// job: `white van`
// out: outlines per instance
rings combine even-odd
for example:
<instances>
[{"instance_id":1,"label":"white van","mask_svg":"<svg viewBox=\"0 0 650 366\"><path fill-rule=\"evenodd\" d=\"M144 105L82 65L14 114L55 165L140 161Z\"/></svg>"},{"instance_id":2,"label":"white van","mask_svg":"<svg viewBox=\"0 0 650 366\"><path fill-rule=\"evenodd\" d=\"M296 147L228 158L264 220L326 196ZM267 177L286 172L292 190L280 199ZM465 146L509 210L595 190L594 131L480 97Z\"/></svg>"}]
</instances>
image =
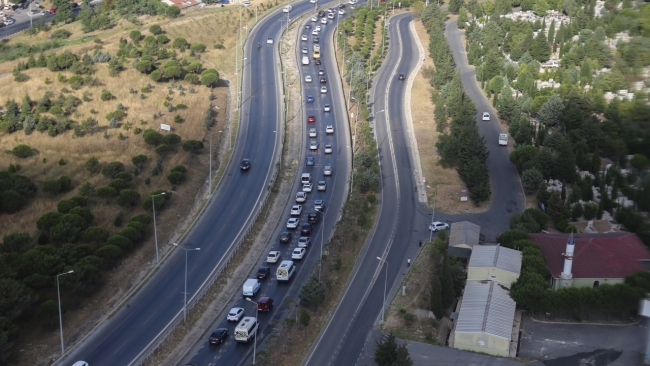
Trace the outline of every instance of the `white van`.
<instances>
[{"instance_id":1,"label":"white van","mask_svg":"<svg viewBox=\"0 0 650 366\"><path fill-rule=\"evenodd\" d=\"M501 133L503 134L499 134L499 140L498 142L499 146L507 146L508 144L508 136L509 135Z\"/></svg>"},{"instance_id":2,"label":"white van","mask_svg":"<svg viewBox=\"0 0 650 366\"><path fill-rule=\"evenodd\" d=\"M243 286L242 292L243 296L250 297L254 296L259 290L261 286L261 285L258 279L247 279Z\"/></svg>"},{"instance_id":3,"label":"white van","mask_svg":"<svg viewBox=\"0 0 650 366\"><path fill-rule=\"evenodd\" d=\"M293 261L289 260L284 260L286 261L282 261L276 272L276 275L277 281L289 281L292 277L295 272L296 268Z\"/></svg>"},{"instance_id":4,"label":"white van","mask_svg":"<svg viewBox=\"0 0 650 366\"><path fill-rule=\"evenodd\" d=\"M309 58L307 56L303 56L302 59L302 65L309 65Z\"/></svg>"},{"instance_id":5,"label":"white van","mask_svg":"<svg viewBox=\"0 0 650 366\"><path fill-rule=\"evenodd\" d=\"M235 340L238 342L249 342L255 335L258 329L259 325L259 321L254 317L244 317L235 329Z\"/></svg>"},{"instance_id":6,"label":"white van","mask_svg":"<svg viewBox=\"0 0 650 366\"><path fill-rule=\"evenodd\" d=\"M302 173L301 178L301 183L310 183L311 181L311 174L309 173Z\"/></svg>"},{"instance_id":7,"label":"white van","mask_svg":"<svg viewBox=\"0 0 650 366\"><path fill-rule=\"evenodd\" d=\"M285 13L289 13L292 9L292 6L291 5L287 5L287 6L283 8L283 12Z\"/></svg>"}]
</instances>

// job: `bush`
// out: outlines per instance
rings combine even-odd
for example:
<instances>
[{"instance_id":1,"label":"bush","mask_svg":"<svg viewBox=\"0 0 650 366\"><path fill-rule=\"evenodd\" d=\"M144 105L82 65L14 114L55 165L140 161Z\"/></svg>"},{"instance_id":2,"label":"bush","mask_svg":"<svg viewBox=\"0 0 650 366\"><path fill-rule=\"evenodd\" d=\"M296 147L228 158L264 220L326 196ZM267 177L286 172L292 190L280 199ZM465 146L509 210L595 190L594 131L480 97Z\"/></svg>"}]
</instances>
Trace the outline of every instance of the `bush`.
<instances>
[{"instance_id":1,"label":"bush","mask_svg":"<svg viewBox=\"0 0 650 366\"><path fill-rule=\"evenodd\" d=\"M151 26L150 25L149 30L150 32L155 35L159 35L159 34L163 33L163 31L160 25L155 24Z\"/></svg>"},{"instance_id":2,"label":"bush","mask_svg":"<svg viewBox=\"0 0 650 366\"><path fill-rule=\"evenodd\" d=\"M132 157L132 163L137 166L138 166L145 163L147 160L148 159L146 155L140 154L142 155L137 155Z\"/></svg>"},{"instance_id":3,"label":"bush","mask_svg":"<svg viewBox=\"0 0 650 366\"><path fill-rule=\"evenodd\" d=\"M71 199L65 199L60 201L59 201L57 205L57 211L63 214L67 214L68 213L74 208L80 206L77 202Z\"/></svg>"},{"instance_id":4,"label":"bush","mask_svg":"<svg viewBox=\"0 0 650 366\"><path fill-rule=\"evenodd\" d=\"M117 201L119 205L127 207L131 207L139 202L141 198L140 194L136 191L132 189L123 189L119 194Z\"/></svg>"},{"instance_id":5,"label":"bush","mask_svg":"<svg viewBox=\"0 0 650 366\"><path fill-rule=\"evenodd\" d=\"M196 140L188 140L184 142L183 147L182 147L184 151L189 152L194 154L198 154L204 147L204 145L202 141Z\"/></svg>"},{"instance_id":6,"label":"bush","mask_svg":"<svg viewBox=\"0 0 650 366\"><path fill-rule=\"evenodd\" d=\"M85 169L89 172L93 174L95 174L99 173L101 169L100 166L98 159L95 157L91 157L85 161Z\"/></svg>"},{"instance_id":7,"label":"bush","mask_svg":"<svg viewBox=\"0 0 650 366\"><path fill-rule=\"evenodd\" d=\"M102 167L101 172L105 177L113 179L118 173L125 171L125 169L124 164L120 162L114 161Z\"/></svg>"},{"instance_id":8,"label":"bush","mask_svg":"<svg viewBox=\"0 0 650 366\"><path fill-rule=\"evenodd\" d=\"M100 98L103 101L108 101L113 99L114 97L109 91L103 90L105 91L102 91Z\"/></svg>"},{"instance_id":9,"label":"bush","mask_svg":"<svg viewBox=\"0 0 650 366\"><path fill-rule=\"evenodd\" d=\"M52 211L44 214L37 220L37 227L40 231L45 232L49 232L50 229L57 224L58 224L63 216L64 215L56 211Z\"/></svg>"},{"instance_id":10,"label":"bush","mask_svg":"<svg viewBox=\"0 0 650 366\"><path fill-rule=\"evenodd\" d=\"M53 39L65 39L69 38L72 33L65 29L58 29L52 33L50 37Z\"/></svg>"},{"instance_id":11,"label":"bush","mask_svg":"<svg viewBox=\"0 0 650 366\"><path fill-rule=\"evenodd\" d=\"M128 183L123 179L115 178L117 179L113 179L108 185L108 186L113 188L117 191L119 192L124 189L128 187Z\"/></svg>"},{"instance_id":12,"label":"bush","mask_svg":"<svg viewBox=\"0 0 650 366\"><path fill-rule=\"evenodd\" d=\"M163 139L163 143L167 144L168 145L175 145L181 142L181 138L179 135L172 133L164 135Z\"/></svg>"},{"instance_id":13,"label":"bush","mask_svg":"<svg viewBox=\"0 0 650 366\"><path fill-rule=\"evenodd\" d=\"M186 180L187 176L185 173L179 172L171 172L168 176L167 178L169 182L173 185L177 185L181 183Z\"/></svg>"},{"instance_id":14,"label":"bush","mask_svg":"<svg viewBox=\"0 0 650 366\"><path fill-rule=\"evenodd\" d=\"M129 219L129 223L134 222L138 222L143 224L146 225L150 224L152 222L152 218L150 215L146 214L136 214Z\"/></svg>"},{"instance_id":15,"label":"bush","mask_svg":"<svg viewBox=\"0 0 650 366\"><path fill-rule=\"evenodd\" d=\"M107 240L109 236L109 232L105 228L94 226L96 227L90 227L85 230L82 235L82 239L84 242L88 242L103 243Z\"/></svg>"},{"instance_id":16,"label":"bush","mask_svg":"<svg viewBox=\"0 0 650 366\"><path fill-rule=\"evenodd\" d=\"M113 188L109 186L105 186L103 187L99 187L96 191L96 195L99 197L107 199L113 198L118 196L118 191Z\"/></svg>"},{"instance_id":17,"label":"bush","mask_svg":"<svg viewBox=\"0 0 650 366\"><path fill-rule=\"evenodd\" d=\"M169 171L173 172L176 172L187 173L187 168L183 165L180 164L175 166Z\"/></svg>"},{"instance_id":18,"label":"bush","mask_svg":"<svg viewBox=\"0 0 650 366\"><path fill-rule=\"evenodd\" d=\"M108 266L112 266L118 258L119 259L123 254L123 252L120 247L113 245L104 245L95 252L95 256L96 256L105 260Z\"/></svg>"},{"instance_id":19,"label":"bush","mask_svg":"<svg viewBox=\"0 0 650 366\"><path fill-rule=\"evenodd\" d=\"M161 143L163 139L163 137L160 133L150 128L143 132L143 137L146 143L152 145L157 145Z\"/></svg>"},{"instance_id":20,"label":"bush","mask_svg":"<svg viewBox=\"0 0 650 366\"><path fill-rule=\"evenodd\" d=\"M170 152L170 149L168 145L164 144L159 144L155 149L156 153L160 155L164 155Z\"/></svg>"},{"instance_id":21,"label":"bush","mask_svg":"<svg viewBox=\"0 0 650 366\"><path fill-rule=\"evenodd\" d=\"M26 158L32 155L32 148L29 146L24 144L20 144L16 146L11 151L13 155L19 158Z\"/></svg>"},{"instance_id":22,"label":"bush","mask_svg":"<svg viewBox=\"0 0 650 366\"><path fill-rule=\"evenodd\" d=\"M195 43L197 44L193 44L190 46L190 50L199 53L201 53L205 51L206 47L205 45L200 43Z\"/></svg>"},{"instance_id":23,"label":"bush","mask_svg":"<svg viewBox=\"0 0 650 366\"><path fill-rule=\"evenodd\" d=\"M157 211L158 210L164 207L167 201L171 197L170 193L163 190L156 190L151 193L144 201L142 205L143 209L147 211L151 211L154 204ZM165 193L164 196L160 194Z\"/></svg>"},{"instance_id":24,"label":"bush","mask_svg":"<svg viewBox=\"0 0 650 366\"><path fill-rule=\"evenodd\" d=\"M583 215L586 220L592 220L597 216L598 210L598 205L594 203L585 203L583 206Z\"/></svg>"}]
</instances>

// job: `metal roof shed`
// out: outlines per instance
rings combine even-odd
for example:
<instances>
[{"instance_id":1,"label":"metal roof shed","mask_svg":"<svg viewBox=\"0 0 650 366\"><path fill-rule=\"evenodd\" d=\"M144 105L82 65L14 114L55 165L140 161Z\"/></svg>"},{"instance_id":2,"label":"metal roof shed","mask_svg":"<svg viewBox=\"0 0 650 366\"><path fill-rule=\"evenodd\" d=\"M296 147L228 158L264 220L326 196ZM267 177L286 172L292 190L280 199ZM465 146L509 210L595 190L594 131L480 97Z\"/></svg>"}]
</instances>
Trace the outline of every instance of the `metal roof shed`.
<instances>
[{"instance_id":1,"label":"metal roof shed","mask_svg":"<svg viewBox=\"0 0 650 366\"><path fill-rule=\"evenodd\" d=\"M480 226L467 221L460 222L452 223L451 228L449 242L449 247L458 247L470 249L470 250L475 246L479 245L480 239Z\"/></svg>"},{"instance_id":2,"label":"metal roof shed","mask_svg":"<svg viewBox=\"0 0 650 366\"><path fill-rule=\"evenodd\" d=\"M494 280L508 285L517 280L520 274L522 262L522 252L497 245L495 246L476 246L472 252L467 269L468 271L468 280Z\"/></svg>"}]
</instances>

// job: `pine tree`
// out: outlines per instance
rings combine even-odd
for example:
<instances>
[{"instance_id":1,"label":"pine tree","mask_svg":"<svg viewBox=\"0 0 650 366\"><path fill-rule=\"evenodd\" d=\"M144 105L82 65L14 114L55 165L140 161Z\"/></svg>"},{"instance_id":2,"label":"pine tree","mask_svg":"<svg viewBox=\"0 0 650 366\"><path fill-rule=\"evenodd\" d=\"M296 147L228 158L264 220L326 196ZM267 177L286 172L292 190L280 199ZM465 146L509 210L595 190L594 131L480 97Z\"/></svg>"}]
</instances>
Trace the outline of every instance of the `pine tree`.
<instances>
[{"instance_id":1,"label":"pine tree","mask_svg":"<svg viewBox=\"0 0 650 366\"><path fill-rule=\"evenodd\" d=\"M37 65L37 67L47 67L47 61L45 55L42 53L41 53L36 63Z\"/></svg>"},{"instance_id":2,"label":"pine tree","mask_svg":"<svg viewBox=\"0 0 650 366\"><path fill-rule=\"evenodd\" d=\"M437 319L442 319L444 313L443 309L442 298L442 292L440 280L439 276L435 272L432 276L430 298L430 310L433 312Z\"/></svg>"},{"instance_id":3,"label":"pine tree","mask_svg":"<svg viewBox=\"0 0 650 366\"><path fill-rule=\"evenodd\" d=\"M547 38L549 42L550 43L554 43L555 39L555 20L553 20L550 25Z\"/></svg>"},{"instance_id":4,"label":"pine tree","mask_svg":"<svg viewBox=\"0 0 650 366\"><path fill-rule=\"evenodd\" d=\"M391 366L412 366L414 363L410 356L406 343L403 343L397 348L395 361L393 362Z\"/></svg>"},{"instance_id":5,"label":"pine tree","mask_svg":"<svg viewBox=\"0 0 650 366\"><path fill-rule=\"evenodd\" d=\"M539 62L543 62L547 61L550 57L550 49L549 44L543 31L539 31L537 35L533 40L530 52L532 57Z\"/></svg>"},{"instance_id":6,"label":"pine tree","mask_svg":"<svg viewBox=\"0 0 650 366\"><path fill-rule=\"evenodd\" d=\"M393 365L396 360L397 356L398 347L394 336L388 335L387 339L382 342L378 342L375 351L374 357L374 361L380 366L389 366Z\"/></svg>"},{"instance_id":7,"label":"pine tree","mask_svg":"<svg viewBox=\"0 0 650 366\"><path fill-rule=\"evenodd\" d=\"M441 295L442 299L442 303L443 309L448 309L453 303L455 298L455 294L453 280L449 264L449 260L447 255L443 255L443 260L441 264L440 271Z\"/></svg>"},{"instance_id":8,"label":"pine tree","mask_svg":"<svg viewBox=\"0 0 650 366\"><path fill-rule=\"evenodd\" d=\"M461 7L459 10L458 15L458 19L457 24L458 28L463 29L465 28L465 25L468 20L468 16L465 7Z\"/></svg>"}]
</instances>

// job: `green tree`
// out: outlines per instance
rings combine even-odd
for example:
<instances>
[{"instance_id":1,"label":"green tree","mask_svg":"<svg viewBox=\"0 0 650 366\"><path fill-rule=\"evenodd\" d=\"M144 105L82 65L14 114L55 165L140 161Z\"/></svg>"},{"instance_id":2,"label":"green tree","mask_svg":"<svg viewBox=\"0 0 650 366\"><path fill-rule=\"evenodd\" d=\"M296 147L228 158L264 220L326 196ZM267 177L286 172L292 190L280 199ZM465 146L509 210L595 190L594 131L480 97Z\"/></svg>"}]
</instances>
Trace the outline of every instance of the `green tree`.
<instances>
[{"instance_id":1,"label":"green tree","mask_svg":"<svg viewBox=\"0 0 650 366\"><path fill-rule=\"evenodd\" d=\"M125 171L125 168L123 163L116 161L109 163L102 167L101 172L105 177L113 179L117 174Z\"/></svg>"},{"instance_id":2,"label":"green tree","mask_svg":"<svg viewBox=\"0 0 650 366\"><path fill-rule=\"evenodd\" d=\"M553 19L549 27L549 29L547 37L549 43L553 44L555 41L555 19Z\"/></svg>"},{"instance_id":3,"label":"green tree","mask_svg":"<svg viewBox=\"0 0 650 366\"><path fill-rule=\"evenodd\" d=\"M299 297L301 305L306 306L317 306L321 304L325 297L325 288L322 282L319 281L315 276L311 276L309 280L303 284L300 290Z\"/></svg>"},{"instance_id":4,"label":"green tree","mask_svg":"<svg viewBox=\"0 0 650 366\"><path fill-rule=\"evenodd\" d=\"M214 111L212 107L210 107L212 106L208 107L205 113L205 115L204 122L205 126L209 128L213 126L214 122Z\"/></svg>"},{"instance_id":5,"label":"green tree","mask_svg":"<svg viewBox=\"0 0 650 366\"><path fill-rule=\"evenodd\" d=\"M560 123L564 109L565 108L562 99L558 94L554 94L543 104L539 112L540 122L549 127L555 127Z\"/></svg>"},{"instance_id":6,"label":"green tree","mask_svg":"<svg viewBox=\"0 0 650 366\"><path fill-rule=\"evenodd\" d=\"M198 140L187 140L183 143L182 147L184 151L189 152L194 154L198 154L201 150L203 150L204 146L203 142Z\"/></svg>"},{"instance_id":7,"label":"green tree","mask_svg":"<svg viewBox=\"0 0 650 366\"><path fill-rule=\"evenodd\" d=\"M6 278L4 279L0 279L0 314L5 317L11 320L16 319L36 301L38 297L33 291L20 282L15 279Z\"/></svg>"},{"instance_id":8,"label":"green tree","mask_svg":"<svg viewBox=\"0 0 650 366\"><path fill-rule=\"evenodd\" d=\"M149 29L150 32L155 35L158 35L163 33L163 31L160 25L156 24L154 24L150 26Z\"/></svg>"},{"instance_id":9,"label":"green tree","mask_svg":"<svg viewBox=\"0 0 650 366\"><path fill-rule=\"evenodd\" d=\"M533 7L533 11L536 15L544 17L549 9L549 5L546 0L536 0L534 5ZM539 32L542 33L544 32Z\"/></svg>"},{"instance_id":10,"label":"green tree","mask_svg":"<svg viewBox=\"0 0 650 366\"><path fill-rule=\"evenodd\" d=\"M522 175L522 184L526 195L530 195L535 193L538 189L543 180L543 176L541 172L537 168L533 167L533 168L525 170Z\"/></svg>"},{"instance_id":11,"label":"green tree","mask_svg":"<svg viewBox=\"0 0 650 366\"><path fill-rule=\"evenodd\" d=\"M143 137L145 142L150 145L157 145L161 143L163 139L162 135L156 131L150 128L143 132Z\"/></svg>"},{"instance_id":12,"label":"green tree","mask_svg":"<svg viewBox=\"0 0 650 366\"><path fill-rule=\"evenodd\" d=\"M466 24L468 20L468 15L466 10L465 7L460 7L459 11L458 12L458 19L457 24L458 28L463 29L464 29Z\"/></svg>"},{"instance_id":13,"label":"green tree","mask_svg":"<svg viewBox=\"0 0 650 366\"><path fill-rule=\"evenodd\" d=\"M464 0L451 0L449 4L448 11L453 14L457 14L459 11L462 6L463 8L464 2Z\"/></svg>"},{"instance_id":14,"label":"green tree","mask_svg":"<svg viewBox=\"0 0 650 366\"><path fill-rule=\"evenodd\" d=\"M158 82L162 77L162 72L158 70L155 70L149 75L152 80Z\"/></svg>"},{"instance_id":15,"label":"green tree","mask_svg":"<svg viewBox=\"0 0 650 366\"><path fill-rule=\"evenodd\" d=\"M25 158L31 156L32 152L32 148L30 146L23 144L19 144L14 147L11 152L13 155L19 158Z\"/></svg>"},{"instance_id":16,"label":"green tree","mask_svg":"<svg viewBox=\"0 0 650 366\"><path fill-rule=\"evenodd\" d=\"M485 62L482 71L481 80L490 80L494 77L500 73L502 62L499 52L495 49L490 49L485 58Z\"/></svg>"},{"instance_id":17,"label":"green tree","mask_svg":"<svg viewBox=\"0 0 650 366\"><path fill-rule=\"evenodd\" d=\"M537 35L533 40L530 51L531 55L536 61L543 62L547 61L550 57L551 50L544 31L540 30ZM545 1L543 0L537 0L540 1Z\"/></svg>"},{"instance_id":18,"label":"green tree","mask_svg":"<svg viewBox=\"0 0 650 366\"><path fill-rule=\"evenodd\" d=\"M219 76L218 72L214 69L210 69L203 71L201 75L201 83L205 86L212 87L214 83L218 81L219 80Z\"/></svg>"},{"instance_id":19,"label":"green tree","mask_svg":"<svg viewBox=\"0 0 650 366\"><path fill-rule=\"evenodd\" d=\"M397 352L398 348L397 344L393 335L389 334L384 338L382 342L377 342L374 357L374 361L380 366L393 366L397 358Z\"/></svg>"},{"instance_id":20,"label":"green tree","mask_svg":"<svg viewBox=\"0 0 650 366\"><path fill-rule=\"evenodd\" d=\"M36 244L27 232L21 232L19 233L14 233L3 236L3 241L0 245L0 253L15 253L22 254L35 247Z\"/></svg>"},{"instance_id":21,"label":"green tree","mask_svg":"<svg viewBox=\"0 0 650 366\"><path fill-rule=\"evenodd\" d=\"M182 37L178 37L174 39L172 43L172 47L178 49L187 47L188 43L186 39Z\"/></svg>"},{"instance_id":22,"label":"green tree","mask_svg":"<svg viewBox=\"0 0 650 366\"><path fill-rule=\"evenodd\" d=\"M139 202L141 198L140 194L136 191L132 189L122 189L117 198L117 203L122 206L127 207L131 207L135 205Z\"/></svg>"},{"instance_id":23,"label":"green tree","mask_svg":"<svg viewBox=\"0 0 650 366\"><path fill-rule=\"evenodd\" d=\"M165 9L165 15L170 18L174 18L178 17L181 13L180 8L179 8L175 6L170 6Z\"/></svg>"},{"instance_id":24,"label":"green tree","mask_svg":"<svg viewBox=\"0 0 650 366\"><path fill-rule=\"evenodd\" d=\"M90 227L85 230L82 235L82 240L85 242L103 243L107 240L109 236L109 232L105 228L94 226L95 227Z\"/></svg>"},{"instance_id":25,"label":"green tree","mask_svg":"<svg viewBox=\"0 0 650 366\"><path fill-rule=\"evenodd\" d=\"M58 319L58 302L54 300L47 300L39 306L39 308L37 312L37 316L44 321L44 322L50 330L53 330Z\"/></svg>"},{"instance_id":26,"label":"green tree","mask_svg":"<svg viewBox=\"0 0 650 366\"><path fill-rule=\"evenodd\" d=\"M410 356L406 343L404 343L397 347L396 358L395 360L392 364L392 366L412 366L414 363Z\"/></svg>"}]
</instances>

